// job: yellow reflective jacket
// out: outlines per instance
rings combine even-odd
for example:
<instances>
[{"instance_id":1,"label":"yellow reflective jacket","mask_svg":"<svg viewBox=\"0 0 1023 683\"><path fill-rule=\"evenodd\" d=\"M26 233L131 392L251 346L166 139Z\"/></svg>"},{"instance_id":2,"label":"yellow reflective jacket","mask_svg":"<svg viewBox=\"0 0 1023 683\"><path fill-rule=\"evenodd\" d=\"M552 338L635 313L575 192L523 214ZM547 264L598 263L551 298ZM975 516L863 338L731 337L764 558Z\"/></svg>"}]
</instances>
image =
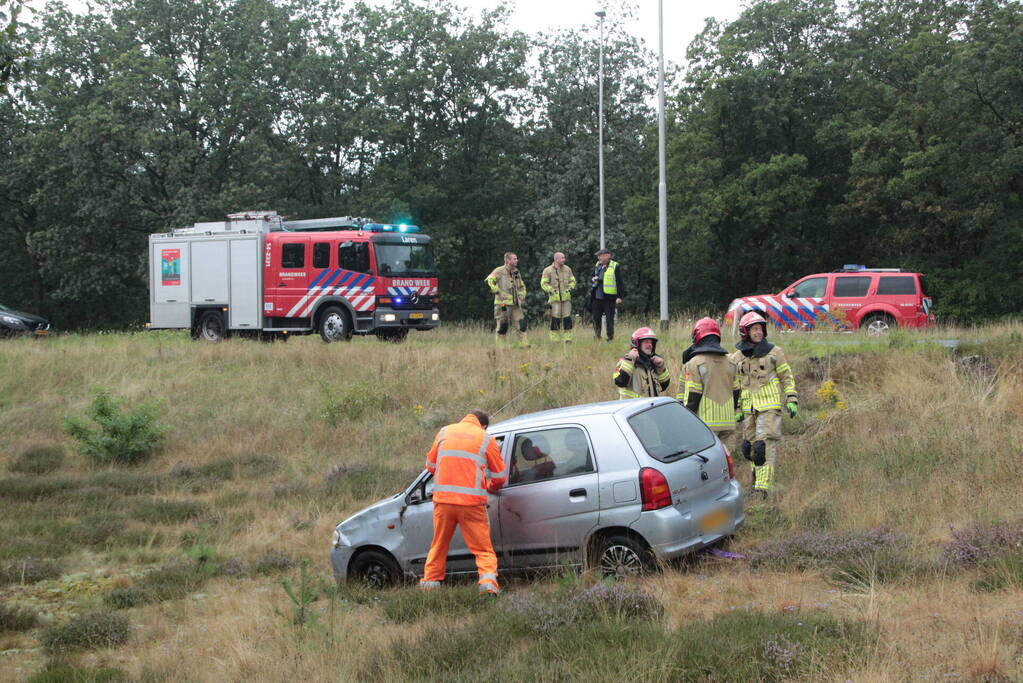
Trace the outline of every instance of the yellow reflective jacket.
<instances>
[{"instance_id":1,"label":"yellow reflective jacket","mask_svg":"<svg viewBox=\"0 0 1023 683\"><path fill-rule=\"evenodd\" d=\"M576 287L576 280L570 267L562 265L559 269L552 264L543 270L540 281L540 288L548 294L550 303L562 302L571 300L571 291Z\"/></svg>"},{"instance_id":2,"label":"yellow reflective jacket","mask_svg":"<svg viewBox=\"0 0 1023 683\"><path fill-rule=\"evenodd\" d=\"M518 269L513 269L504 265L496 268L488 275L485 281L494 295L494 306L520 306L524 305L526 294L525 284Z\"/></svg>"},{"instance_id":3,"label":"yellow reflective jacket","mask_svg":"<svg viewBox=\"0 0 1023 683\"><path fill-rule=\"evenodd\" d=\"M619 399L650 397L655 397L663 394L670 383L670 375L666 363L662 372L658 372L650 365L633 361L627 357L622 357L616 363L612 377L618 389Z\"/></svg>"},{"instance_id":4,"label":"yellow reflective jacket","mask_svg":"<svg viewBox=\"0 0 1023 683\"><path fill-rule=\"evenodd\" d=\"M740 389L739 380L734 362L728 356L720 353L698 353L685 364L680 382L681 392L675 397L688 406L693 394L701 394L696 414L707 426L716 431L734 430L736 426L735 392Z\"/></svg>"},{"instance_id":5,"label":"yellow reflective jacket","mask_svg":"<svg viewBox=\"0 0 1023 683\"><path fill-rule=\"evenodd\" d=\"M782 349L773 345L765 355L758 357L746 357L740 349L732 353L730 357L736 366L741 392L742 408L747 412L751 411L761 412L769 410L781 410L786 402L799 402L792 370ZM782 391L784 391L785 400L783 400Z\"/></svg>"}]
</instances>

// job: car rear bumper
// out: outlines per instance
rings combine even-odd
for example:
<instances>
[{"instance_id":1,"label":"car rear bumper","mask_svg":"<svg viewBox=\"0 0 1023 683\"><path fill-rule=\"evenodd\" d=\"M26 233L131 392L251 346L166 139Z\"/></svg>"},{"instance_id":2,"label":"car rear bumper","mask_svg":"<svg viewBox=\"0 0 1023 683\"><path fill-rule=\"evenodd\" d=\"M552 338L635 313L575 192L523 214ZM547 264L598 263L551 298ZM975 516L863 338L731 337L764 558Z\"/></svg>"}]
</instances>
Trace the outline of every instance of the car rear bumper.
<instances>
[{"instance_id":1,"label":"car rear bumper","mask_svg":"<svg viewBox=\"0 0 1023 683\"><path fill-rule=\"evenodd\" d=\"M738 481L733 479L729 484L727 492L711 504L703 503L698 512L683 512L674 506L642 513L640 518L630 526L646 539L658 560L669 561L713 544L735 532L745 519L742 491ZM715 514L725 516L724 521L702 530L701 523Z\"/></svg>"}]
</instances>

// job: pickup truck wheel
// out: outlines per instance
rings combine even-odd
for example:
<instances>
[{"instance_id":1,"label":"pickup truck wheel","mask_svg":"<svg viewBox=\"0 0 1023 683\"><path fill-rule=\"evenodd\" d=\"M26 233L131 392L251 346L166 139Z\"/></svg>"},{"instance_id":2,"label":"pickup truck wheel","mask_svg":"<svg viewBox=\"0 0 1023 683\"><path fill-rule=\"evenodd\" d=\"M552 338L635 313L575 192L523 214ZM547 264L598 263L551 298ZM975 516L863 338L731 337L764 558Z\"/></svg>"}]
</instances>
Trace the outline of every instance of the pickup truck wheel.
<instances>
[{"instance_id":1,"label":"pickup truck wheel","mask_svg":"<svg viewBox=\"0 0 1023 683\"><path fill-rule=\"evenodd\" d=\"M220 311L212 310L207 310L202 313L197 324L198 333L198 337L206 341L216 343L224 340L228 337L227 328L223 316Z\"/></svg>"},{"instance_id":2,"label":"pickup truck wheel","mask_svg":"<svg viewBox=\"0 0 1023 683\"><path fill-rule=\"evenodd\" d=\"M324 342L330 343L340 341L350 341L353 331L347 312L342 308L335 306L330 306L321 313L319 320L318 328L320 335Z\"/></svg>"},{"instance_id":3,"label":"pickup truck wheel","mask_svg":"<svg viewBox=\"0 0 1023 683\"><path fill-rule=\"evenodd\" d=\"M624 535L612 535L603 539L598 547L595 566L601 576L618 579L637 575L650 570L654 564L654 559L650 549L641 542L632 537Z\"/></svg>"},{"instance_id":4,"label":"pickup truck wheel","mask_svg":"<svg viewBox=\"0 0 1023 683\"><path fill-rule=\"evenodd\" d=\"M367 550L358 554L350 563L348 575L351 580L360 581L374 588L383 589L396 585L400 577L400 570L394 559L386 553L376 550Z\"/></svg>"},{"instance_id":5,"label":"pickup truck wheel","mask_svg":"<svg viewBox=\"0 0 1023 683\"><path fill-rule=\"evenodd\" d=\"M891 317L885 314L873 314L866 317L860 324L861 329L864 329L869 336L883 336L888 334L898 326Z\"/></svg>"}]
</instances>

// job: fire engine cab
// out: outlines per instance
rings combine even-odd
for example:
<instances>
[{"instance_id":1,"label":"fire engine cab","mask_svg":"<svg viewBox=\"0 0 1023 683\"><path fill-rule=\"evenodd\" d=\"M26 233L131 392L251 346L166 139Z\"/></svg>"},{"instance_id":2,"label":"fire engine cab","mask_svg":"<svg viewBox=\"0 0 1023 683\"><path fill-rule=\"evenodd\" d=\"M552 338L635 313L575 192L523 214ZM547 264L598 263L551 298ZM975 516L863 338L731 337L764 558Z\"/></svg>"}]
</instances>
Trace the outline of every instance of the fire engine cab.
<instances>
[{"instance_id":1,"label":"fire engine cab","mask_svg":"<svg viewBox=\"0 0 1023 683\"><path fill-rule=\"evenodd\" d=\"M428 331L439 324L439 292L430 236L419 233L418 226L382 224L361 218L344 217L289 221L271 211L230 214L225 221L196 223L193 227L149 235L151 329L191 329L193 338L217 342L233 334L271 339L287 339L287 335L319 333L325 342L349 340L353 334L373 334L384 340L401 341L411 329Z\"/></svg>"}]
</instances>

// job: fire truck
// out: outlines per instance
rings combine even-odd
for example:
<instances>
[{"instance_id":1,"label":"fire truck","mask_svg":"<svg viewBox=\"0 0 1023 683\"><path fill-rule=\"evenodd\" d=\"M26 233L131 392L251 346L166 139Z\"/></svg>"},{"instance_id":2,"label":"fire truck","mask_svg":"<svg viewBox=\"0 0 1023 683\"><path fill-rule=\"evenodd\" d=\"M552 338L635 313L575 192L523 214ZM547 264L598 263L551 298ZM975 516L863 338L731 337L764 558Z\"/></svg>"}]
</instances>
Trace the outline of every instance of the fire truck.
<instances>
[{"instance_id":1,"label":"fire truck","mask_svg":"<svg viewBox=\"0 0 1023 683\"><path fill-rule=\"evenodd\" d=\"M347 341L355 334L373 334L382 340L402 341L410 330L429 330L439 325L439 292L431 241L416 225L376 223L364 218L340 217L289 221L272 211L229 214L224 221L196 223L191 227L149 235L150 329L190 329L193 338L216 342L235 334L270 340L286 340L289 335L318 333L325 342Z\"/></svg>"}]
</instances>

